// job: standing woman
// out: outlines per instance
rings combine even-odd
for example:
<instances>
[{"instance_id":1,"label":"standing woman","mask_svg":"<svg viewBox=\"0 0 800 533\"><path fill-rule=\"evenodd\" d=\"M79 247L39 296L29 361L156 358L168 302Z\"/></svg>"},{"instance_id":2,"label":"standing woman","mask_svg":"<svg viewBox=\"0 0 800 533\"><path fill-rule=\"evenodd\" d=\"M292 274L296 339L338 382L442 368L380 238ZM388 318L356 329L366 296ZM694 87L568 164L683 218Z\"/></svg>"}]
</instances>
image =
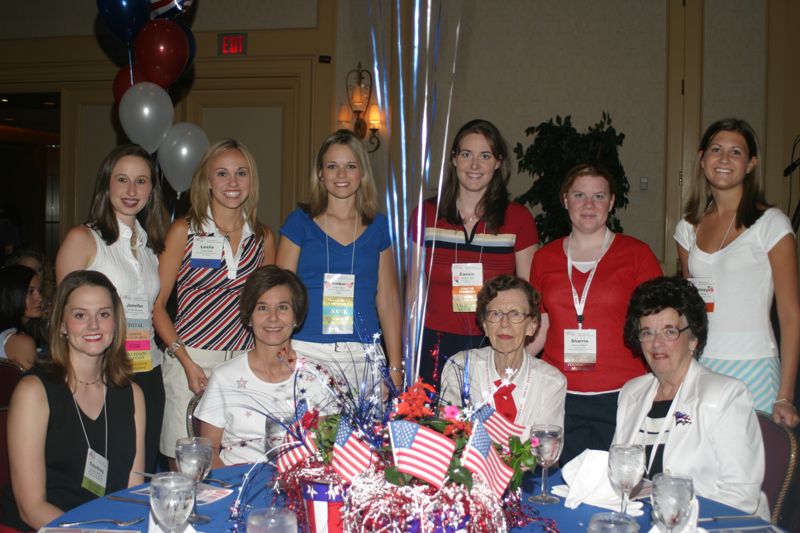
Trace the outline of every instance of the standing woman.
<instances>
[{"instance_id":1,"label":"standing woman","mask_svg":"<svg viewBox=\"0 0 800 533\"><path fill-rule=\"evenodd\" d=\"M401 387L404 373L402 361L400 330L400 300L387 217L377 211L377 196L371 168L363 143L349 130L339 130L328 137L319 149L311 176L310 201L289 214L282 228L277 261L278 266L296 272L308 290L309 300L308 316L294 336L293 347L304 357L326 363L333 369L341 369L351 387L358 387L365 377L365 348L372 345L374 336L381 331L388 358L389 373L396 386Z\"/></svg>"},{"instance_id":2,"label":"standing woman","mask_svg":"<svg viewBox=\"0 0 800 533\"><path fill-rule=\"evenodd\" d=\"M11 265L0 270L0 359L6 359L15 363L24 369L29 369L37 359L37 344L30 328L31 322L41 318L43 313L43 300L41 290L41 276L34 271L23 265Z\"/></svg>"},{"instance_id":3,"label":"standing woman","mask_svg":"<svg viewBox=\"0 0 800 533\"><path fill-rule=\"evenodd\" d=\"M675 234L683 275L692 281L704 297L709 315L708 342L700 362L712 370L738 378L745 382L753 395L756 409L772 414L775 421L794 426L800 422L794 396L800 349L800 307L795 236L789 220L781 210L766 203L758 184L758 142L751 126L743 120L730 118L718 121L709 126L700 142L699 166L690 197L684 209L684 219L678 223ZM777 347L770 319L770 309L774 294L776 298L781 340Z\"/></svg>"},{"instance_id":4,"label":"standing woman","mask_svg":"<svg viewBox=\"0 0 800 533\"><path fill-rule=\"evenodd\" d=\"M567 379L565 414L563 464L587 449L607 450L615 433L618 392L626 382L646 372L644 361L624 345L623 332L629 299L635 288L642 282L661 275L661 269L655 256L645 243L623 234L615 234L606 225L609 213L613 210L615 197L614 181L609 171L597 165L583 163L573 167L566 175L560 192L563 203L568 212L572 228L570 235L547 244L534 257L531 273L531 284L542 294L542 326L540 332L528 349L532 355L544 347L542 359L563 372Z\"/></svg>"},{"instance_id":5,"label":"standing woman","mask_svg":"<svg viewBox=\"0 0 800 533\"><path fill-rule=\"evenodd\" d=\"M17 384L11 400L8 417L8 445L11 485L4 488L0 523L22 531L41 528L65 512L97 497L143 483L145 407L141 389L131 381L130 362L125 352L126 321L122 303L113 285L103 274L92 271L78 271L67 275L58 287L54 298L50 339L50 359L38 365Z\"/></svg>"},{"instance_id":6,"label":"standing woman","mask_svg":"<svg viewBox=\"0 0 800 533\"><path fill-rule=\"evenodd\" d=\"M411 237L414 243L411 271L408 277L407 294L408 308L420 313L422 303L426 302L424 329L421 342L419 377L437 387L447 358L458 352L483 347L486 339L475 318L478 292L486 281L502 274L510 274L528 280L532 258L538 246L538 233L531 212L522 205L509 201L508 185L511 165L507 144L496 127L486 120L475 119L462 126L453 140L441 201L434 197L427 200L412 215ZM425 257L424 272L418 272L423 252Z\"/></svg>"},{"instance_id":7,"label":"standing woman","mask_svg":"<svg viewBox=\"0 0 800 533\"><path fill-rule=\"evenodd\" d=\"M154 325L159 336L167 345L164 372L166 399L160 449L164 455L174 459L175 440L186 436L186 409L193 395L204 390L211 372L219 364L242 354L253 347L252 333L239 321L239 295L249 275L260 266L274 262L275 242L272 231L255 220L258 201L258 176L254 158L243 144L235 140L225 139L210 146L194 174L190 189L191 208L187 217L176 220L167 233L164 252L159 256L159 272L161 287L154 309ZM177 287L177 316L174 322L167 312L166 305L174 287Z\"/></svg>"},{"instance_id":8,"label":"standing woman","mask_svg":"<svg viewBox=\"0 0 800 533\"><path fill-rule=\"evenodd\" d=\"M113 282L123 302L127 324L127 336L125 346L134 374L133 379L144 392L147 413L145 466L148 472L155 471L164 402L164 387L162 371L163 354L155 343L153 325L153 306L159 291L159 284L157 255L163 250L166 222L160 188L154 185L154 165L148 153L138 145L127 144L116 147L103 159L98 171L88 221L71 229L60 247L56 260L56 277L59 284L69 272L80 270L94 270L102 273Z\"/></svg>"}]
</instances>

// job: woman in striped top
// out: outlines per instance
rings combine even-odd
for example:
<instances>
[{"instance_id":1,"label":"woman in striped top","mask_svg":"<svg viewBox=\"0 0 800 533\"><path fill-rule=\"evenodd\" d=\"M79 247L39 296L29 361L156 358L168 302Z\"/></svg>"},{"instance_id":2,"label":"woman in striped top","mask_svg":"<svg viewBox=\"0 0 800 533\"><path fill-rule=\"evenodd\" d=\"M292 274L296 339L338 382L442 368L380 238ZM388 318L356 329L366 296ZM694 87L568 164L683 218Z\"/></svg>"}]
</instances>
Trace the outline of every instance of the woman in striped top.
<instances>
[{"instance_id":1,"label":"woman in striped top","mask_svg":"<svg viewBox=\"0 0 800 533\"><path fill-rule=\"evenodd\" d=\"M204 390L211 372L220 363L242 354L253 347L252 333L239 321L238 314L240 292L249 275L260 266L273 263L275 256L275 240L272 231L255 220L258 201L258 176L255 161L244 145L230 138L216 143L209 148L194 174L190 190L191 208L187 217L175 221L168 232L164 251L159 258L160 291L154 311L154 325L161 339L168 344L164 370L166 401L160 448L164 456L173 457L176 439L186 436L185 423L186 408L193 395ZM173 322L165 307L173 287L177 288L177 316Z\"/></svg>"}]
</instances>

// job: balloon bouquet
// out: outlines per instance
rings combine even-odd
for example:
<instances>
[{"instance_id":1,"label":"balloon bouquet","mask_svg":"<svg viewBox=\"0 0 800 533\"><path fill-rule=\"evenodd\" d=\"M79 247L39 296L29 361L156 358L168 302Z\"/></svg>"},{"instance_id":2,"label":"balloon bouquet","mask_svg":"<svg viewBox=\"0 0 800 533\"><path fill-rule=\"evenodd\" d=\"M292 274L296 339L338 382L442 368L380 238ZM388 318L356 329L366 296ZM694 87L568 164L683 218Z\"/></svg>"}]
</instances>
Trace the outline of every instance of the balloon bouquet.
<instances>
[{"instance_id":1,"label":"balloon bouquet","mask_svg":"<svg viewBox=\"0 0 800 533\"><path fill-rule=\"evenodd\" d=\"M209 145L209 141L204 131L194 124L186 122L173 124L174 112L172 100L165 90L174 83L191 67L196 51L196 43L192 31L185 25L172 19L187 12L194 0L97 0L99 13L113 32L128 45L129 63L119 70L113 83L113 94L118 106L120 122L125 133L131 141L140 145L151 153L158 151L157 161L166 178L178 196L189 188L193 172Z\"/></svg>"}]
</instances>

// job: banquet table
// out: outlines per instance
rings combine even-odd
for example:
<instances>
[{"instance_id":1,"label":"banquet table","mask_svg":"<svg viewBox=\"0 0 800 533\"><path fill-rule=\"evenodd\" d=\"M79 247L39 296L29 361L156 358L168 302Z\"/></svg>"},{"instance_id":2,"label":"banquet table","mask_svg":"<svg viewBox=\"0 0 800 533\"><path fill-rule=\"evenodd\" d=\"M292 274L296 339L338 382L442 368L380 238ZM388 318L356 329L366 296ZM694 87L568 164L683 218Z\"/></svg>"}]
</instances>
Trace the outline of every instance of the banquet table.
<instances>
[{"instance_id":1,"label":"banquet table","mask_svg":"<svg viewBox=\"0 0 800 533\"><path fill-rule=\"evenodd\" d=\"M147 531L148 507L142 504L113 501L104 496L65 513L49 526L54 527L60 523L87 520L95 518L111 518L123 520L145 517L145 521L134 526L116 527L110 524L96 524L83 527L110 530ZM592 515L606 510L584 504L574 509L567 509L562 503L546 506L529 507L526 500L534 491L538 491L538 477L528 476L523 486L523 497L524 507L530 514L553 519L561 533L584 532ZM208 476L238 485L233 493L219 501L200 506L197 512L212 516L211 524L195 527L199 533L221 533L229 531L234 523L229 520L230 509L236 498L244 475L253 465L238 465L214 470ZM257 466L252 472L244 503L254 508L263 508L272 504L273 495L269 485L274 473L271 466ZM744 515L743 511L700 497L700 517ZM701 524L706 530L728 530L739 527L768 526L764 520L744 518ZM646 532L651 528L650 503L644 502L644 515L637 518L642 532ZM542 522L535 522L523 528L514 528L512 532L543 532ZM114 495L140 499L144 504L148 501L142 494L132 494L135 488L118 492ZM551 487L563 483L560 472L554 472L549 477Z\"/></svg>"}]
</instances>

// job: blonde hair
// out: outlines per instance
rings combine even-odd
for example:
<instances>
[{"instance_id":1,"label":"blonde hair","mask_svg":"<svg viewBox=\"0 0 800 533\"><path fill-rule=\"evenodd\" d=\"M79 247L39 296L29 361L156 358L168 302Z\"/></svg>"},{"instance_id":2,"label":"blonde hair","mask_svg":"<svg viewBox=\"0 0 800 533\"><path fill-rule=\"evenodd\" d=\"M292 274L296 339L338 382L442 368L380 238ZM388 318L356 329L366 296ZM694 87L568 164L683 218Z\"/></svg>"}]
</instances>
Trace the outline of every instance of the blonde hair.
<instances>
[{"instance_id":1,"label":"blonde hair","mask_svg":"<svg viewBox=\"0 0 800 533\"><path fill-rule=\"evenodd\" d=\"M256 212L258 204L259 182L256 161L245 145L235 139L223 139L210 146L203 157L194 173L190 188L190 197L191 205L187 217L190 227L195 231L199 231L208 219L208 212L211 204L210 177L211 172L210 165L215 158L224 152L230 150L237 150L244 156L250 168L250 191L242 206L245 218L259 239L263 238L263 232L259 231L260 225L256 216Z\"/></svg>"},{"instance_id":2,"label":"blonde hair","mask_svg":"<svg viewBox=\"0 0 800 533\"><path fill-rule=\"evenodd\" d=\"M354 155L362 172L362 176L359 188L356 194L356 209L361 217L362 223L366 226L372 222L377 212L377 193L375 183L366 149L362 141L350 130L341 129L332 134L324 140L317 154L310 178L310 185L309 200L307 204L301 204L301 208L307 211L312 218L324 213L327 207L328 199L328 192L323 181L320 176L324 163L323 159L328 150L334 145L344 145L350 148Z\"/></svg>"}]
</instances>

